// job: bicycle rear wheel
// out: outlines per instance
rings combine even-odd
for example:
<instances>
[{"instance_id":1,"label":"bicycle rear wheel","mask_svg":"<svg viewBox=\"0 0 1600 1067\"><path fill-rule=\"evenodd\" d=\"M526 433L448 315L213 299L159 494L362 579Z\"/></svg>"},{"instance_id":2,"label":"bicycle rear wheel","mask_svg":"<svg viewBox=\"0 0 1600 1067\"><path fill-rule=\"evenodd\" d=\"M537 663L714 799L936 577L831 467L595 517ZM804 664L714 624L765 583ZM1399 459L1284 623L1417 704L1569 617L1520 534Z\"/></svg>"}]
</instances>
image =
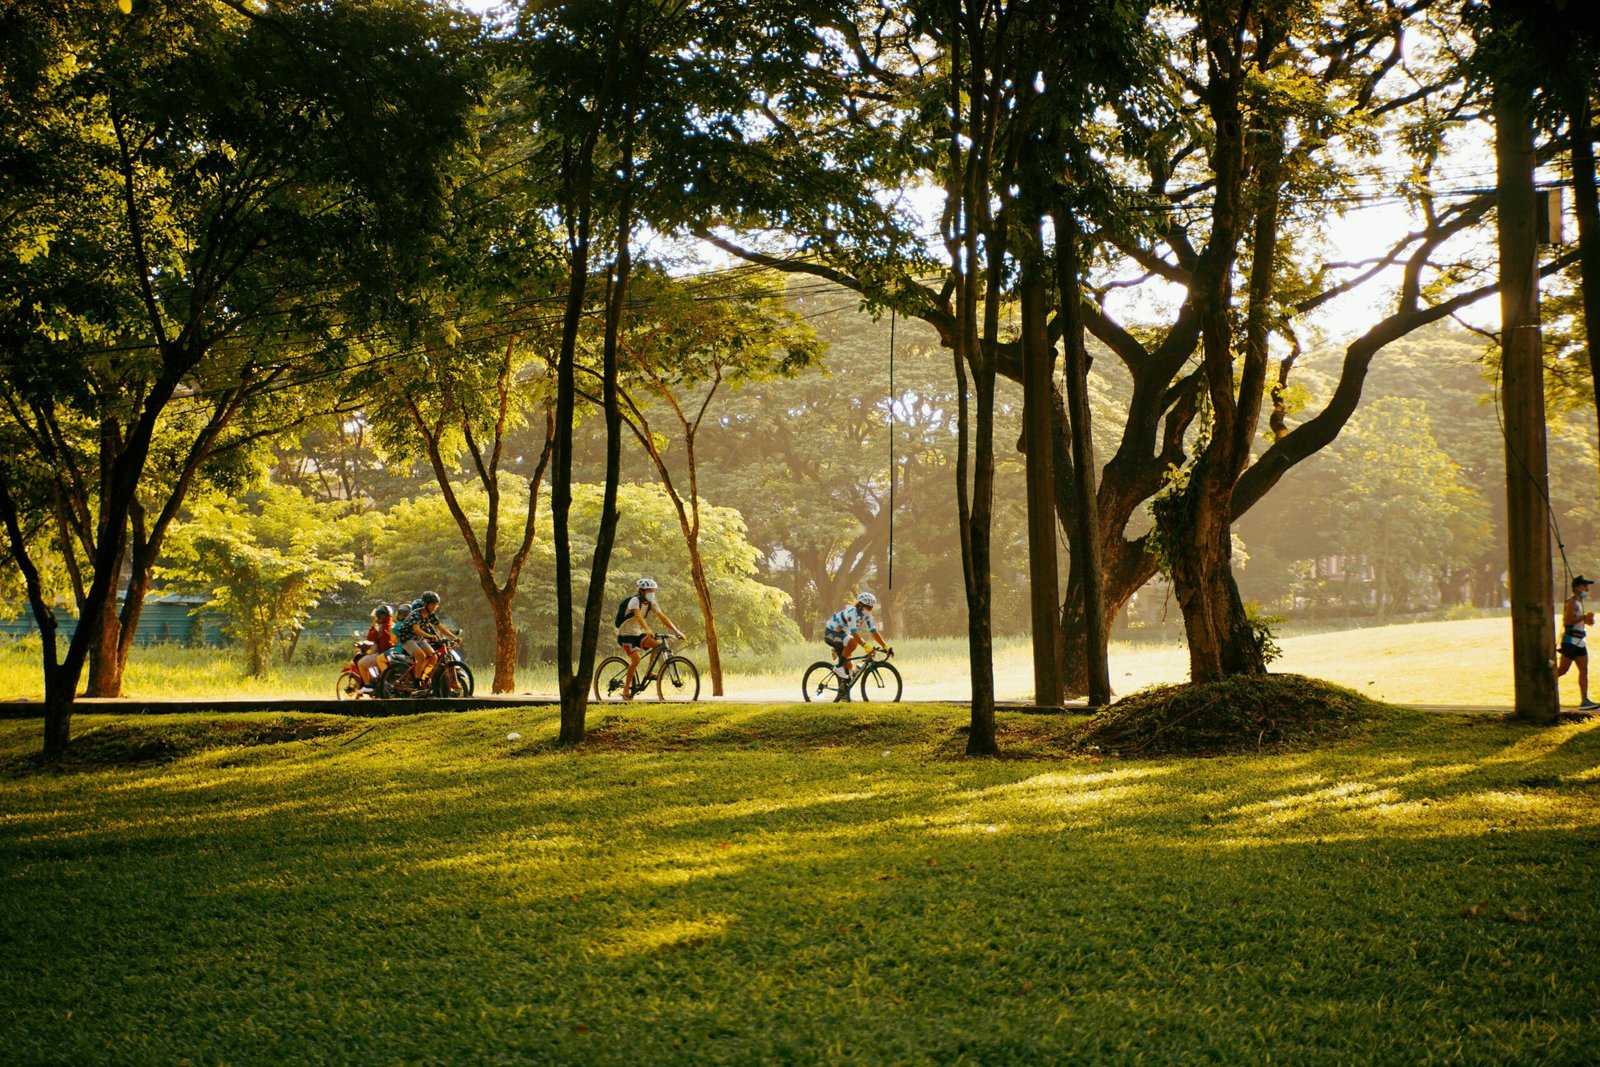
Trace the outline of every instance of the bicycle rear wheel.
<instances>
[{"instance_id":1,"label":"bicycle rear wheel","mask_svg":"<svg viewBox=\"0 0 1600 1067\"><path fill-rule=\"evenodd\" d=\"M597 701L623 701L628 669L628 661L620 656L611 656L601 661L594 672L594 693Z\"/></svg>"},{"instance_id":2,"label":"bicycle rear wheel","mask_svg":"<svg viewBox=\"0 0 1600 1067\"><path fill-rule=\"evenodd\" d=\"M899 702L902 691L902 677L896 668L886 662L872 662L863 670L859 684L861 698L866 701Z\"/></svg>"},{"instance_id":3,"label":"bicycle rear wheel","mask_svg":"<svg viewBox=\"0 0 1600 1067\"><path fill-rule=\"evenodd\" d=\"M840 680L831 663L824 661L819 661L812 664L804 674L802 689L804 700L808 702L832 702L837 698L840 684Z\"/></svg>"},{"instance_id":4,"label":"bicycle rear wheel","mask_svg":"<svg viewBox=\"0 0 1600 1067\"><path fill-rule=\"evenodd\" d=\"M700 686L699 670L694 663L684 658L673 656L662 664L660 674L656 682L657 698L662 701L694 701L698 699Z\"/></svg>"}]
</instances>

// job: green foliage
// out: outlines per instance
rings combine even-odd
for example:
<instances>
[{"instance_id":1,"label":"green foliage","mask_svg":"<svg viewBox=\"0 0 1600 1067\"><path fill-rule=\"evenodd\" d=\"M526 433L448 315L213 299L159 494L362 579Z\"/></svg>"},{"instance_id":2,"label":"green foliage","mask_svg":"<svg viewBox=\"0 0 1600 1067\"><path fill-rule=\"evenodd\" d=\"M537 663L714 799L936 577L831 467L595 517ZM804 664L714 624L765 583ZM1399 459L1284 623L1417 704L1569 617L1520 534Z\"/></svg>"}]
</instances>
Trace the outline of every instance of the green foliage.
<instances>
[{"instance_id":1,"label":"green foliage","mask_svg":"<svg viewBox=\"0 0 1600 1067\"><path fill-rule=\"evenodd\" d=\"M1534 731L1494 718L1385 709L1359 733L1332 747L1198 760L1061 759L1078 717L1000 715L1005 760L959 760L961 712L932 706L856 709L735 706L637 709L595 718L589 744L557 752L553 709L411 716L345 728L323 716L80 717L86 760L64 774L34 774L22 759L37 743L37 723L0 722L0 870L9 966L0 969L0 999L33 1024L8 1033L8 1058L19 1062L120 1060L302 1063L357 1059L463 1063L543 1059L567 1063L1112 1063L1209 1057L1221 1062L1582 1062L1590 1054L1600 975L1591 929L1600 733L1591 722Z\"/></svg>"},{"instance_id":2,"label":"green foliage","mask_svg":"<svg viewBox=\"0 0 1600 1067\"><path fill-rule=\"evenodd\" d=\"M426 588L440 592L446 617L476 634L494 631L461 537L437 493L415 497L391 509L376 548L376 560L369 575L378 598L407 602ZM717 607L718 629L726 646L736 650L798 639L792 622L786 618L788 595L756 579L757 549L748 541L742 516L734 509L702 504L701 548ZM611 566L612 592L605 598L608 606L631 590L636 577L649 574L661 583L661 606L686 632L693 633L696 616L694 594L688 578L688 557L675 510L661 487L625 485L619 488L620 524ZM518 626L531 653L541 657L555 646L554 558L547 493L540 498L537 534L525 581L514 611ZM596 485L575 486L572 515L576 545L592 545L602 491ZM481 528L487 498L476 486L459 486L459 498L470 519ZM514 485L503 490L503 506L510 515L526 514L526 488ZM502 550L521 536L521 521L502 525ZM587 573L588 559L581 551L574 562L581 573Z\"/></svg>"},{"instance_id":3,"label":"green foliage","mask_svg":"<svg viewBox=\"0 0 1600 1067\"><path fill-rule=\"evenodd\" d=\"M270 485L240 503L212 500L197 505L190 520L176 527L168 544L168 563L157 571L172 589L211 596L204 610L222 616L224 632L244 644L250 674L263 674L271 648L291 648L309 613L339 584L360 579L353 555L346 549L371 526L362 518L344 518L326 509L310 508L298 491Z\"/></svg>"}]
</instances>

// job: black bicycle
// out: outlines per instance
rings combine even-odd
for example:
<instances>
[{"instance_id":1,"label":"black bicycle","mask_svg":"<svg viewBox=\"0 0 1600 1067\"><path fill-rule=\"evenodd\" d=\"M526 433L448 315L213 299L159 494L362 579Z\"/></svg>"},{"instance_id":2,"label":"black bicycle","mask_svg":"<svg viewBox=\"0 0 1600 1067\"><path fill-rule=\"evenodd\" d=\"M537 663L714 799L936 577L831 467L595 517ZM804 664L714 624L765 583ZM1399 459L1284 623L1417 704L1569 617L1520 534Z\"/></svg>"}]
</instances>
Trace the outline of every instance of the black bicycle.
<instances>
[{"instance_id":1,"label":"black bicycle","mask_svg":"<svg viewBox=\"0 0 1600 1067\"><path fill-rule=\"evenodd\" d=\"M893 650L882 651L870 646L865 654L850 657L846 662L852 672L848 682L838 677L833 661L817 661L807 668L803 677L803 697L808 702L836 701L842 688L858 687L861 699L868 701L898 702L902 693L902 678L897 669L887 661L893 655ZM862 664L858 670L854 665L858 663Z\"/></svg>"},{"instance_id":2,"label":"black bicycle","mask_svg":"<svg viewBox=\"0 0 1600 1067\"><path fill-rule=\"evenodd\" d=\"M699 670L693 662L677 653L671 646L672 638L663 636L657 646L639 663L631 690L627 685L628 659L622 656L611 656L601 661L594 674L594 694L598 701L630 700L654 686L659 701L694 701L698 699L700 687Z\"/></svg>"}]
</instances>

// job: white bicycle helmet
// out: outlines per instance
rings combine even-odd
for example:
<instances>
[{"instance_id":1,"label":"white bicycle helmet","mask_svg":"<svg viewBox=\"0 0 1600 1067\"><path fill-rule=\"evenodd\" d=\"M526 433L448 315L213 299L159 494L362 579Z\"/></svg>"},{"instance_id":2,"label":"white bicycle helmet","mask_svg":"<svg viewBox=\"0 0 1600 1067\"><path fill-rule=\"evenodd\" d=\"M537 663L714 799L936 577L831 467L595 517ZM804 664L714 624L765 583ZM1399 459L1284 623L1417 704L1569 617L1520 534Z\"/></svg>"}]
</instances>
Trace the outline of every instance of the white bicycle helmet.
<instances>
[{"instance_id":1,"label":"white bicycle helmet","mask_svg":"<svg viewBox=\"0 0 1600 1067\"><path fill-rule=\"evenodd\" d=\"M658 584L653 578L645 577L637 580L637 588L641 591L654 591L658 589Z\"/></svg>"},{"instance_id":2,"label":"white bicycle helmet","mask_svg":"<svg viewBox=\"0 0 1600 1067\"><path fill-rule=\"evenodd\" d=\"M870 608L875 606L877 602L875 595L867 591L863 590L856 595L856 603Z\"/></svg>"}]
</instances>

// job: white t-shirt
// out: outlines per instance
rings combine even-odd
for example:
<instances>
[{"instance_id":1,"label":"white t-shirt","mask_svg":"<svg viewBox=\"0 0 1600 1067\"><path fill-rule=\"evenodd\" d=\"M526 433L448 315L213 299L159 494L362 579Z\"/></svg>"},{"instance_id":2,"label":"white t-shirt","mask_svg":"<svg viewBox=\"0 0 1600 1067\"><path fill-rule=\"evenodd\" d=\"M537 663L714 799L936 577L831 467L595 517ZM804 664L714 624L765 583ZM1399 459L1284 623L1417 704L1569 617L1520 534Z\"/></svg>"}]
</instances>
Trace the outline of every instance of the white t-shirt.
<instances>
[{"instance_id":1,"label":"white t-shirt","mask_svg":"<svg viewBox=\"0 0 1600 1067\"><path fill-rule=\"evenodd\" d=\"M646 629L635 612L641 612L647 616L653 610L653 606L641 596L637 595L629 599L627 607L628 613L623 623L617 632L618 636L634 636L644 634Z\"/></svg>"}]
</instances>

